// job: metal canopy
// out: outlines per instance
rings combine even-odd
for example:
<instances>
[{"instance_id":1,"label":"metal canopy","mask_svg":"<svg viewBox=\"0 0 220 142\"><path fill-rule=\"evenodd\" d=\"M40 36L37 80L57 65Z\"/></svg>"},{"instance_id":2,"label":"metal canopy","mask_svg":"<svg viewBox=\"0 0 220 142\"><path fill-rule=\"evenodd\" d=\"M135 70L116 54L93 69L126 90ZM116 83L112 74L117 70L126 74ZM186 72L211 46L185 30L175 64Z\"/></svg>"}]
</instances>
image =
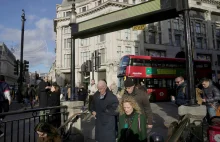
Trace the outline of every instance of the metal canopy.
<instances>
[{"instance_id":1,"label":"metal canopy","mask_svg":"<svg viewBox=\"0 0 220 142\"><path fill-rule=\"evenodd\" d=\"M141 3L141 4L136 5L117 11L104 15L85 21L73 25L72 32L74 38L84 38L93 36L106 33L115 31L132 27L133 26L141 24L145 24L163 20L176 17L178 16L177 8L176 7L176 0L152 0L150 1ZM181 1L182 0L177 0L177 1Z\"/></svg>"}]
</instances>

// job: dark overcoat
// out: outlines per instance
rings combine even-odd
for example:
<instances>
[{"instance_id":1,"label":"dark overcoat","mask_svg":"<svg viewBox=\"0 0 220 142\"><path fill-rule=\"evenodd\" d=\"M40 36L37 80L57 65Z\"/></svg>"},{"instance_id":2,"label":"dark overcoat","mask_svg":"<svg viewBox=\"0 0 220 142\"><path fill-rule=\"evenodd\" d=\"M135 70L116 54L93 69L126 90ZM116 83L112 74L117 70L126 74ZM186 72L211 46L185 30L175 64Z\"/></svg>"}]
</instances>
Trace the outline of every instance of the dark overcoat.
<instances>
[{"instance_id":1,"label":"dark overcoat","mask_svg":"<svg viewBox=\"0 0 220 142\"><path fill-rule=\"evenodd\" d=\"M118 112L116 111L119 103L117 98L112 92L107 89L105 96L103 99L100 99L100 93L97 91L94 95L93 101L91 106L91 110L96 112L95 131L95 137L96 141L101 142L115 142L116 140L116 131L115 127L116 119L115 121L117 114L118 116Z\"/></svg>"},{"instance_id":2,"label":"dark overcoat","mask_svg":"<svg viewBox=\"0 0 220 142\"><path fill-rule=\"evenodd\" d=\"M48 87L48 83L44 81L41 81L39 84L39 91L38 89L39 97L39 107L42 108L49 106L47 105L48 99L48 91L50 90L46 89L45 89L47 85Z\"/></svg>"}]
</instances>

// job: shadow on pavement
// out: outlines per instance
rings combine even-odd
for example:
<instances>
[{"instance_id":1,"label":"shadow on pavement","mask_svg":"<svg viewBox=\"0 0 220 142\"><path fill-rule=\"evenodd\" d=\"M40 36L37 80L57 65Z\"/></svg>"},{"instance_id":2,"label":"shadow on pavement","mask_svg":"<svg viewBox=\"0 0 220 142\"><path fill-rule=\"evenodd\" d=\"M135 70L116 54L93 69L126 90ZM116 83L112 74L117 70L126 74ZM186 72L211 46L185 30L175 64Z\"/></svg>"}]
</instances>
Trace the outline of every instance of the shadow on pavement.
<instances>
[{"instance_id":1,"label":"shadow on pavement","mask_svg":"<svg viewBox=\"0 0 220 142\"><path fill-rule=\"evenodd\" d=\"M159 103L155 103L159 108L160 106L160 110L166 113L166 115L171 117L175 119L178 119L178 109L177 105L176 105L170 102L168 103L157 102Z\"/></svg>"}]
</instances>

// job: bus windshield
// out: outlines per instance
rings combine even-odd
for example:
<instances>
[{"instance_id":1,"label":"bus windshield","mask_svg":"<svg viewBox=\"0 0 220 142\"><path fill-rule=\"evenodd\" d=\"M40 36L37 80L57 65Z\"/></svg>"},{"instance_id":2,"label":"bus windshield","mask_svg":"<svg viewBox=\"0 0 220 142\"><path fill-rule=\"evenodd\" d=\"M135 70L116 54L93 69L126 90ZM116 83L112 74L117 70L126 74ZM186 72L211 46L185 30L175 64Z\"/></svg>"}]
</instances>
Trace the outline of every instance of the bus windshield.
<instances>
[{"instance_id":1,"label":"bus windshield","mask_svg":"<svg viewBox=\"0 0 220 142\"><path fill-rule=\"evenodd\" d=\"M127 66L129 65L130 57L129 56L125 56L121 58L120 65L118 66L122 67Z\"/></svg>"}]
</instances>

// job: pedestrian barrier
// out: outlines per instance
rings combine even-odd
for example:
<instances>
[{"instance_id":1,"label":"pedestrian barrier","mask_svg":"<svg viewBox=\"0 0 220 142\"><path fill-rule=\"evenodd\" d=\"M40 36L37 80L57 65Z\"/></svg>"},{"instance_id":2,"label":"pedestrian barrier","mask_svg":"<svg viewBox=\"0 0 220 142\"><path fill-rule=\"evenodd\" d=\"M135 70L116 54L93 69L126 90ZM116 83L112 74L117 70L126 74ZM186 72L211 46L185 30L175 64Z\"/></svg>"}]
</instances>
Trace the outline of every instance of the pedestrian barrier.
<instances>
[{"instance_id":1,"label":"pedestrian barrier","mask_svg":"<svg viewBox=\"0 0 220 142\"><path fill-rule=\"evenodd\" d=\"M195 120L192 122L190 122L190 118L192 118L193 117L189 114L187 114L178 122L173 122L169 128L169 129L173 129L170 131L172 131L167 141L165 142L175 142L180 141L195 142L203 142L207 138L206 129L206 125L207 125L204 121L200 120Z\"/></svg>"},{"instance_id":2,"label":"pedestrian barrier","mask_svg":"<svg viewBox=\"0 0 220 142\"><path fill-rule=\"evenodd\" d=\"M35 131L34 130L35 126L40 122L47 122L58 127L66 122L68 113L67 110L67 106L57 106L55 107L50 107L33 109L21 111L14 111L0 114L0 118L5 117L5 119L0 122L1 127L0 130L4 132L4 136L0 138L0 142L33 142L37 141L37 135ZM59 118L54 121L53 122L54 118Z\"/></svg>"}]
</instances>

